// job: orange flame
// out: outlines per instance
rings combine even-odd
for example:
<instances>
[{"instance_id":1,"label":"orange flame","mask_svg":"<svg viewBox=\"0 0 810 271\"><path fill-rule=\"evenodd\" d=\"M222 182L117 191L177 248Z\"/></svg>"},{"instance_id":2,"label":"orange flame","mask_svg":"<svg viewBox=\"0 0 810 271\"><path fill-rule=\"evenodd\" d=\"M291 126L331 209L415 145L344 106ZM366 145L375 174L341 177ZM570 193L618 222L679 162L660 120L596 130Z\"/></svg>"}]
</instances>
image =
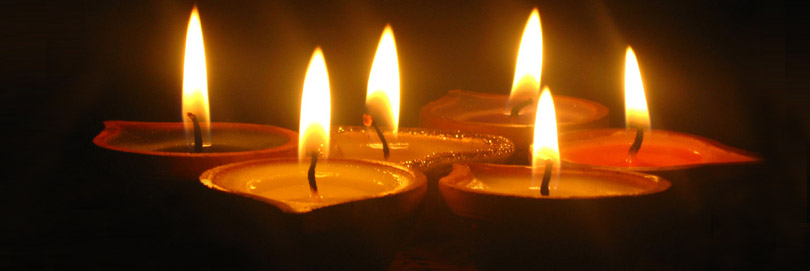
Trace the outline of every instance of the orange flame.
<instances>
[{"instance_id":1,"label":"orange flame","mask_svg":"<svg viewBox=\"0 0 810 271\"><path fill-rule=\"evenodd\" d=\"M626 53L625 74L625 106L626 128L645 129L651 129L649 113L647 105L646 98L639 67L634 51L628 46Z\"/></svg>"},{"instance_id":2,"label":"orange flame","mask_svg":"<svg viewBox=\"0 0 810 271\"><path fill-rule=\"evenodd\" d=\"M548 86L543 91L539 101L536 113L534 133L534 140L532 152L532 165L536 167L543 164L547 160L553 160L551 161L559 166L560 158L558 143L556 117L555 109L552 96Z\"/></svg>"},{"instance_id":3,"label":"orange flame","mask_svg":"<svg viewBox=\"0 0 810 271\"><path fill-rule=\"evenodd\" d=\"M182 118L185 126L186 138L189 143L193 142L193 122L187 117L187 113L191 113L195 115L201 126L204 146L211 146L210 118L205 56L201 26L198 10L195 5L192 11L189 21L186 40L184 65L182 105Z\"/></svg>"},{"instance_id":4,"label":"orange flame","mask_svg":"<svg viewBox=\"0 0 810 271\"><path fill-rule=\"evenodd\" d=\"M540 169L544 172L547 164L550 160L552 174L549 183L549 189L555 190L559 183L559 171L561 164L557 133L556 114L552 94L547 86L543 91L538 103L535 119L534 140L531 151L532 153L532 167L534 176L542 176Z\"/></svg>"},{"instance_id":5,"label":"orange flame","mask_svg":"<svg viewBox=\"0 0 810 271\"><path fill-rule=\"evenodd\" d=\"M391 26L387 25L382 33L373 62L368 82L366 98L366 108L369 114L374 117L380 128L397 133L400 110L400 83L398 61L394 36Z\"/></svg>"},{"instance_id":6,"label":"orange flame","mask_svg":"<svg viewBox=\"0 0 810 271\"><path fill-rule=\"evenodd\" d=\"M304 83L301 103L301 107L299 133L299 148L298 153L300 158L306 157L313 152L317 152L322 156L328 156L329 152L329 139L331 106L330 103L330 91L328 74L324 57L319 47L314 51L307 70Z\"/></svg>"},{"instance_id":7,"label":"orange flame","mask_svg":"<svg viewBox=\"0 0 810 271\"><path fill-rule=\"evenodd\" d=\"M536 99L540 89L540 85L542 69L542 32L540 19L538 9L534 8L526 24L520 44L512 88L507 106L509 110L514 106L528 99Z\"/></svg>"}]
</instances>

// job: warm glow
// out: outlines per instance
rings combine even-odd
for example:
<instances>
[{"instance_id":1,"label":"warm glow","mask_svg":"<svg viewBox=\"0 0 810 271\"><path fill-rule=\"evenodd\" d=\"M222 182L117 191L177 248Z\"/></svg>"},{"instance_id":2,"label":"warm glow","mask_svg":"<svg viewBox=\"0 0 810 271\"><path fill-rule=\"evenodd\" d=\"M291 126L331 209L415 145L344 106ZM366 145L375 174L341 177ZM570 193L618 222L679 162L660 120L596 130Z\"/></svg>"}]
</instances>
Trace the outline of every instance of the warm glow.
<instances>
[{"instance_id":1,"label":"warm glow","mask_svg":"<svg viewBox=\"0 0 810 271\"><path fill-rule=\"evenodd\" d=\"M382 129L393 131L397 133L400 110L400 83L398 63L395 41L392 28L388 24L384 30L381 37L372 66L368 82L366 98L366 108L368 112Z\"/></svg>"},{"instance_id":2,"label":"warm glow","mask_svg":"<svg viewBox=\"0 0 810 271\"><path fill-rule=\"evenodd\" d=\"M641 129L649 129L651 126L647 104L639 67L634 51L628 46L626 54L625 71L625 106L626 128Z\"/></svg>"},{"instance_id":3,"label":"warm glow","mask_svg":"<svg viewBox=\"0 0 810 271\"><path fill-rule=\"evenodd\" d=\"M534 8L526 24L519 50L512 88L508 104L510 111L511 107L528 99L535 99L538 95L540 88L542 65L542 33L540 19L538 10Z\"/></svg>"},{"instance_id":4,"label":"warm glow","mask_svg":"<svg viewBox=\"0 0 810 271\"><path fill-rule=\"evenodd\" d=\"M211 146L210 118L205 57L201 25L198 12L196 6L192 11L188 26L186 41L183 81L182 110L182 118L185 125L186 137L188 142L193 143L193 123L186 113L193 113L197 118L201 126L204 146Z\"/></svg>"},{"instance_id":5,"label":"warm glow","mask_svg":"<svg viewBox=\"0 0 810 271\"><path fill-rule=\"evenodd\" d=\"M551 160L557 168L560 161L557 133L556 114L553 99L550 91L547 86L543 91L538 104L535 120L534 137L532 148L532 163L533 167L542 166L546 160Z\"/></svg>"},{"instance_id":6,"label":"warm glow","mask_svg":"<svg viewBox=\"0 0 810 271\"><path fill-rule=\"evenodd\" d=\"M321 156L328 156L329 152L329 139L331 106L330 105L330 93L329 80L325 60L322 52L320 48L316 48L309 64L306 74L303 89L301 104L299 135L299 157L306 157L313 152L319 152Z\"/></svg>"}]
</instances>

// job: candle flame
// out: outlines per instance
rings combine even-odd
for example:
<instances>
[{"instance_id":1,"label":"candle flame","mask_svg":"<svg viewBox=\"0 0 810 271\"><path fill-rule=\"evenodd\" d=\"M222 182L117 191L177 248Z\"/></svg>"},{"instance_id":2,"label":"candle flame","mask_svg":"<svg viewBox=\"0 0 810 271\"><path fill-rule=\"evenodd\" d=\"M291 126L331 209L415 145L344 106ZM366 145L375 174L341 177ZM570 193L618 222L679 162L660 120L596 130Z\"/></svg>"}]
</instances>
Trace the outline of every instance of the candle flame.
<instances>
[{"instance_id":1,"label":"candle flame","mask_svg":"<svg viewBox=\"0 0 810 271\"><path fill-rule=\"evenodd\" d=\"M507 106L508 112L514 106L529 99L535 99L539 95L542 67L542 32L540 19L538 9L534 8L527 22L523 33L519 50L512 88Z\"/></svg>"},{"instance_id":2,"label":"candle flame","mask_svg":"<svg viewBox=\"0 0 810 271\"><path fill-rule=\"evenodd\" d=\"M182 118L184 123L187 142L193 143L193 123L187 114L191 113L195 115L201 126L204 146L211 146L210 117L208 95L208 86L207 81L205 56L201 26L198 10L195 5L190 16L187 32L185 52L182 97Z\"/></svg>"},{"instance_id":3,"label":"candle flame","mask_svg":"<svg viewBox=\"0 0 810 271\"><path fill-rule=\"evenodd\" d=\"M647 104L639 67L634 51L628 46L626 53L625 74L625 106L626 128L647 129L651 127Z\"/></svg>"},{"instance_id":4,"label":"candle flame","mask_svg":"<svg viewBox=\"0 0 810 271\"><path fill-rule=\"evenodd\" d=\"M366 108L368 113L375 118L373 119L381 129L390 130L396 133L398 129L398 125L400 110L400 83L397 53L393 31L390 25L386 25L381 36L373 62L368 82L366 98Z\"/></svg>"},{"instance_id":5,"label":"candle flame","mask_svg":"<svg viewBox=\"0 0 810 271\"><path fill-rule=\"evenodd\" d=\"M538 103L535 120L534 137L534 142L532 148L532 164L535 168L543 164L547 160L551 160L557 166L560 162L560 158L557 134L556 114L553 99L550 91L548 87L545 87Z\"/></svg>"},{"instance_id":6,"label":"candle flame","mask_svg":"<svg viewBox=\"0 0 810 271\"><path fill-rule=\"evenodd\" d=\"M330 93L329 80L325 60L321 50L318 46L314 51L307 70L304 82L301 104L299 135L299 158L307 157L313 152L317 152L322 156L328 156L329 152L329 136L331 117Z\"/></svg>"}]
</instances>

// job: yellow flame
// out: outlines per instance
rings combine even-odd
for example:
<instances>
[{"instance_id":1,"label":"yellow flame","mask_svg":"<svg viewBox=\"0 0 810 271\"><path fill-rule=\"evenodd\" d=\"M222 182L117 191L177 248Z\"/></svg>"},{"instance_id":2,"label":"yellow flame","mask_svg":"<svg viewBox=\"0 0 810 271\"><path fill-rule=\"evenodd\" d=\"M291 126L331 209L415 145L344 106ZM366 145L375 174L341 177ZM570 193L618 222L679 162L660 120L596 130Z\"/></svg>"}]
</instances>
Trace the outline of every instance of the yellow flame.
<instances>
[{"instance_id":1,"label":"yellow flame","mask_svg":"<svg viewBox=\"0 0 810 271\"><path fill-rule=\"evenodd\" d=\"M640 71L636 56L632 48L628 46L626 53L625 74L625 106L626 128L647 129L651 127L648 109Z\"/></svg>"},{"instance_id":2,"label":"yellow flame","mask_svg":"<svg viewBox=\"0 0 810 271\"><path fill-rule=\"evenodd\" d=\"M192 11L189 21L186 40L184 65L182 105L182 117L185 127L187 141L193 142L193 123L186 113L193 113L198 120L202 129L203 146L211 146L210 117L208 95L208 87L206 73L206 67L204 47L200 19L196 5Z\"/></svg>"},{"instance_id":3,"label":"yellow flame","mask_svg":"<svg viewBox=\"0 0 810 271\"><path fill-rule=\"evenodd\" d=\"M397 133L400 110L400 83L398 61L394 36L391 26L387 25L382 33L372 66L368 82L366 98L366 108L369 114L372 115L380 128Z\"/></svg>"},{"instance_id":4,"label":"yellow flame","mask_svg":"<svg viewBox=\"0 0 810 271\"><path fill-rule=\"evenodd\" d=\"M512 87L508 104L509 108L528 99L536 99L540 90L540 86L542 67L542 35L541 24L538 10L534 8L526 24L521 41L517 61Z\"/></svg>"},{"instance_id":5,"label":"yellow flame","mask_svg":"<svg viewBox=\"0 0 810 271\"><path fill-rule=\"evenodd\" d=\"M313 152L318 152L322 156L328 156L329 152L329 146L330 116L331 112L329 80L325 60L321 50L318 46L315 50L310 61L306 74L303 89L301 104L299 135L299 148L298 152L300 158L306 157Z\"/></svg>"},{"instance_id":6,"label":"yellow flame","mask_svg":"<svg viewBox=\"0 0 810 271\"><path fill-rule=\"evenodd\" d=\"M550 159L556 167L560 162L560 157L558 143L556 117L555 109L553 99L550 91L547 86L543 91L538 103L535 120L534 137L534 141L532 149L532 164L535 168L544 164L545 161Z\"/></svg>"}]
</instances>

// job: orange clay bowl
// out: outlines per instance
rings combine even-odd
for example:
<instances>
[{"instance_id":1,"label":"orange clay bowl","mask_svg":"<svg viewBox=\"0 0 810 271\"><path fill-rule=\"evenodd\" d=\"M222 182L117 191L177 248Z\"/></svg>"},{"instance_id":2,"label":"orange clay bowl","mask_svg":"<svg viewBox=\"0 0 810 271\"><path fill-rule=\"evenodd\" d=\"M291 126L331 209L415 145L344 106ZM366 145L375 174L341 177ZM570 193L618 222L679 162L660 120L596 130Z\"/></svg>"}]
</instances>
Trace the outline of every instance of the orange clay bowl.
<instances>
[{"instance_id":1,"label":"orange clay bowl","mask_svg":"<svg viewBox=\"0 0 810 271\"><path fill-rule=\"evenodd\" d=\"M267 269L381 269L389 264L402 242L404 234L412 226L425 193L427 184L426 177L421 173L397 164L367 160L345 159L322 159L318 161L319 172L332 166L365 168L399 176L397 180L406 182L393 191L343 200L315 207L292 206L287 202L249 193L250 186L246 183L259 177L243 178L238 176L251 172L261 175L260 171L267 168L268 176L273 174L273 167L299 163L298 158L276 158L249 161L217 167L203 173L200 177L201 183L212 190L211 197L200 201L211 202L207 211L210 218L206 226L226 241L236 242L259 251ZM369 182L380 181L363 174L351 177L355 179L369 178ZM274 177L267 177L265 185L273 185ZM301 183L307 183L306 174L301 173ZM323 194L327 193L326 187L320 187Z\"/></svg>"},{"instance_id":2,"label":"orange clay bowl","mask_svg":"<svg viewBox=\"0 0 810 271\"><path fill-rule=\"evenodd\" d=\"M667 216L672 212L672 206L667 206L670 183L659 177L642 173L596 170L588 168L569 167L561 173L560 185L568 178L577 178L581 176L604 179L637 187L641 192L625 195L565 197L544 196L519 196L471 188L467 186L472 179L484 176L495 178L499 176L524 177L528 187L532 172L531 167L479 164L456 164L451 174L441 179L439 184L441 193L450 210L457 215L457 234L464 240L479 270L552 269L571 269L594 268L604 269L632 267L636 260L641 260L665 253L666 245L662 245L661 236L671 233L673 229L666 227Z\"/></svg>"}]
</instances>

